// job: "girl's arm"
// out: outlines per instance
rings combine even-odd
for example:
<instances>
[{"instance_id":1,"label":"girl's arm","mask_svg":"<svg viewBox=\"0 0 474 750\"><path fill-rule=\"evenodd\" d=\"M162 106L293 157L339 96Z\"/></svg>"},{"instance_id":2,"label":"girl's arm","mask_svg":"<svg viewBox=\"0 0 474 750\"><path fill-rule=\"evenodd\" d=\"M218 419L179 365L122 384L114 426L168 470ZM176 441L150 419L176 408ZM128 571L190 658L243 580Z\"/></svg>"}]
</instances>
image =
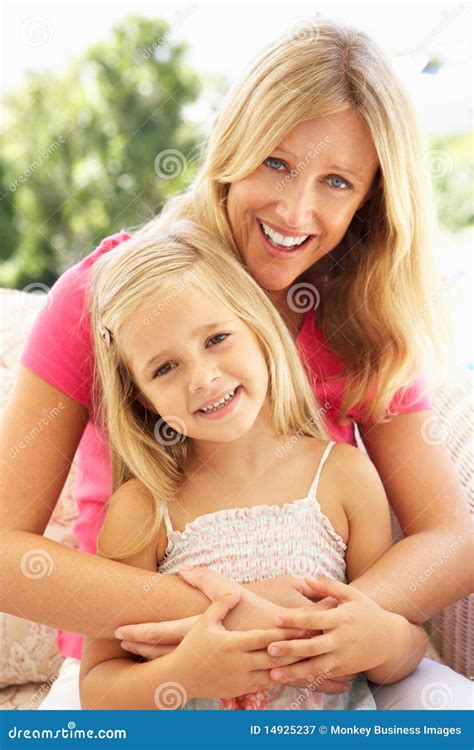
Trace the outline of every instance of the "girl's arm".
<instances>
[{"instance_id":1,"label":"girl's arm","mask_svg":"<svg viewBox=\"0 0 474 750\"><path fill-rule=\"evenodd\" d=\"M140 662L134 655L125 653L117 640L97 637L85 639L81 660L80 683L81 705L83 709L142 709L179 708L187 701L197 697L234 697L267 686L271 683L269 671L274 662L265 650L273 637L294 635L295 631L275 628L263 631L229 632L222 625L222 621L232 607L250 595L235 585L233 592L217 599L197 621L179 646L171 653L149 662ZM138 537L149 524L154 511L150 497L135 479L122 486L112 497L100 536L101 547L106 555L115 556L125 542ZM150 542L142 551L125 559L125 564L145 569L150 584L160 589L162 576L156 576L157 560L163 547L161 539Z\"/></svg>"},{"instance_id":2,"label":"girl's arm","mask_svg":"<svg viewBox=\"0 0 474 750\"><path fill-rule=\"evenodd\" d=\"M1 478L0 527L2 556L1 611L78 634L112 636L119 625L181 618L202 613L209 603L208 598L176 576L161 576L159 586L149 586L150 574L139 568L77 551L42 537L63 487L78 445L88 420L88 412L84 407L28 369L21 367L14 390L2 418L0 456L2 467ZM253 626L264 627L267 620L266 602L255 596ZM35 559L43 555L45 575L28 576L28 559L34 549ZM233 612L234 628L249 629L247 605L241 605ZM58 413L40 432L38 426L45 413Z\"/></svg>"},{"instance_id":3,"label":"girl's arm","mask_svg":"<svg viewBox=\"0 0 474 750\"><path fill-rule=\"evenodd\" d=\"M387 495L406 537L388 550L366 571L361 573L351 584L375 600L384 608L403 615L412 622L422 623L442 608L467 595L473 590L472 545L471 521L466 497L446 446L438 441L429 440L429 426L436 417L428 410L395 416L389 423L375 425L358 425L369 455L379 474Z\"/></svg>"}]
</instances>

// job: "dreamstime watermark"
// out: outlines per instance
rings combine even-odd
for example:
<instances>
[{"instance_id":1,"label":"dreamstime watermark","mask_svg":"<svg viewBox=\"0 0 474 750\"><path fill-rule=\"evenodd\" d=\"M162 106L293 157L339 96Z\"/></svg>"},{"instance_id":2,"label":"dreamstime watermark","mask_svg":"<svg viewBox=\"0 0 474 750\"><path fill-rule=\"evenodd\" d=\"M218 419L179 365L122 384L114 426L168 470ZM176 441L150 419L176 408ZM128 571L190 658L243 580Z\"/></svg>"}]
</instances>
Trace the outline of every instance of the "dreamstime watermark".
<instances>
[{"instance_id":1,"label":"dreamstime watermark","mask_svg":"<svg viewBox=\"0 0 474 750\"><path fill-rule=\"evenodd\" d=\"M320 34L319 24L315 22L319 17L319 13L312 17L300 17L292 20L288 26L285 34L292 44L296 46L300 45L304 45L317 42Z\"/></svg>"},{"instance_id":2,"label":"dreamstime watermark","mask_svg":"<svg viewBox=\"0 0 474 750\"><path fill-rule=\"evenodd\" d=\"M320 294L318 290L313 284L305 282L300 282L291 286L287 293L287 302L290 309L295 312L305 313L311 310L315 310L319 307L320 301Z\"/></svg>"},{"instance_id":3,"label":"dreamstime watermark","mask_svg":"<svg viewBox=\"0 0 474 750\"><path fill-rule=\"evenodd\" d=\"M158 153L154 160L154 168L155 172L160 179L170 180L179 176L187 169L188 161L182 152L176 149L166 149Z\"/></svg>"},{"instance_id":4,"label":"dreamstime watermark","mask_svg":"<svg viewBox=\"0 0 474 750\"><path fill-rule=\"evenodd\" d=\"M417 46L411 49L409 53L411 57L416 59L425 56L430 45L458 16L467 6L461 3L450 9L442 9L441 14L442 18L428 33Z\"/></svg>"},{"instance_id":5,"label":"dreamstime watermark","mask_svg":"<svg viewBox=\"0 0 474 750\"><path fill-rule=\"evenodd\" d=\"M186 426L182 419L173 415L168 415L168 416L161 418L155 423L154 430L154 436L158 443L165 446L173 446L180 442L184 442L186 438Z\"/></svg>"},{"instance_id":6,"label":"dreamstime watermark","mask_svg":"<svg viewBox=\"0 0 474 750\"><path fill-rule=\"evenodd\" d=\"M59 675L58 674L52 678L47 678L46 675L39 688L35 692L25 703L20 706L20 710L32 710L37 708L38 704L42 702L43 698L46 697L52 686L57 679Z\"/></svg>"},{"instance_id":7,"label":"dreamstime watermark","mask_svg":"<svg viewBox=\"0 0 474 750\"><path fill-rule=\"evenodd\" d=\"M63 402L58 402L58 405L52 409L48 410L44 408L40 413L43 415L39 422L31 429L29 433L22 438L16 445L10 449L9 454L11 458L15 458L19 453L22 450L32 443L35 438L41 433L43 429L55 419L65 407Z\"/></svg>"},{"instance_id":8,"label":"dreamstime watermark","mask_svg":"<svg viewBox=\"0 0 474 750\"><path fill-rule=\"evenodd\" d=\"M316 558L306 553L295 553L289 557L288 564L288 572L293 575L300 578L313 577L317 577L318 563Z\"/></svg>"},{"instance_id":9,"label":"dreamstime watermark","mask_svg":"<svg viewBox=\"0 0 474 750\"><path fill-rule=\"evenodd\" d=\"M451 556L455 552L467 541L462 535L459 535L457 539L449 544L445 543L443 551L439 554L438 558L433 561L430 566L423 571L415 580L410 583L410 589L413 593L434 574L438 571Z\"/></svg>"},{"instance_id":10,"label":"dreamstime watermark","mask_svg":"<svg viewBox=\"0 0 474 750\"><path fill-rule=\"evenodd\" d=\"M459 281L463 278L463 273L459 271L445 278L440 285L437 292L433 294L425 305L422 306L416 314L411 316L412 322L415 323L427 313L431 306L436 304L443 298L445 291L455 283Z\"/></svg>"},{"instance_id":11,"label":"dreamstime watermark","mask_svg":"<svg viewBox=\"0 0 474 750\"><path fill-rule=\"evenodd\" d=\"M53 561L51 555L45 550L38 548L34 548L23 554L20 561L21 570L24 576L31 580L37 580L43 577L51 575L53 568Z\"/></svg>"},{"instance_id":12,"label":"dreamstime watermark","mask_svg":"<svg viewBox=\"0 0 474 750\"><path fill-rule=\"evenodd\" d=\"M182 280L178 280L174 285L171 292L157 305L153 307L153 309L143 317L143 325L149 325L154 318L158 317L163 310L177 298L188 286L196 281L197 275L194 270L185 274Z\"/></svg>"},{"instance_id":13,"label":"dreamstime watermark","mask_svg":"<svg viewBox=\"0 0 474 750\"><path fill-rule=\"evenodd\" d=\"M144 59L150 59L162 45L169 41L175 27L179 27L186 20L188 16L196 11L199 7L197 3L190 3L188 6L175 10L173 18L170 21L170 28L149 46L144 49L142 54Z\"/></svg>"},{"instance_id":14,"label":"dreamstime watermark","mask_svg":"<svg viewBox=\"0 0 474 750\"><path fill-rule=\"evenodd\" d=\"M46 161L50 158L51 154L55 152L65 141L64 136L59 136L56 140L51 143L48 147L41 152L37 160L33 161L14 181L9 184L9 189L11 192L15 192L20 184L21 184L31 177L42 165Z\"/></svg>"},{"instance_id":15,"label":"dreamstime watermark","mask_svg":"<svg viewBox=\"0 0 474 750\"><path fill-rule=\"evenodd\" d=\"M424 174L434 180L441 179L452 174L454 167L454 163L450 153L442 149L431 149L425 153L422 159L422 169Z\"/></svg>"},{"instance_id":16,"label":"dreamstime watermark","mask_svg":"<svg viewBox=\"0 0 474 750\"><path fill-rule=\"evenodd\" d=\"M156 689L154 693L154 702L158 709L163 710L177 710L183 707L187 701L187 694L185 688L179 683L170 681L160 684Z\"/></svg>"},{"instance_id":17,"label":"dreamstime watermark","mask_svg":"<svg viewBox=\"0 0 474 750\"><path fill-rule=\"evenodd\" d=\"M449 440L450 433L447 427L443 424L441 422L438 416L434 415L425 419L422 424L421 429L421 435L424 442L429 445L434 446L444 444Z\"/></svg>"},{"instance_id":18,"label":"dreamstime watermark","mask_svg":"<svg viewBox=\"0 0 474 750\"><path fill-rule=\"evenodd\" d=\"M22 24L20 34L23 43L31 47L38 47L43 45L52 39L53 35L53 26L48 18L41 16L36 16L26 19Z\"/></svg>"},{"instance_id":19,"label":"dreamstime watermark","mask_svg":"<svg viewBox=\"0 0 474 750\"><path fill-rule=\"evenodd\" d=\"M51 306L52 302L52 298L50 294L50 288L45 284L41 282L33 282L22 289L23 295L22 293L20 302L23 309L29 313L36 313L43 309Z\"/></svg>"},{"instance_id":20,"label":"dreamstime watermark","mask_svg":"<svg viewBox=\"0 0 474 750\"><path fill-rule=\"evenodd\" d=\"M291 703L288 707L289 710L296 710L301 709L302 706L311 695L318 690L329 677L331 672L327 669L316 678L312 675L308 675L307 679L309 683L308 687L299 689L298 696L295 701Z\"/></svg>"},{"instance_id":21,"label":"dreamstime watermark","mask_svg":"<svg viewBox=\"0 0 474 750\"><path fill-rule=\"evenodd\" d=\"M323 151L332 140L332 138L327 134L324 139L315 144L310 144L310 149L306 154L304 160L302 160L287 174L276 184L276 191L281 192L287 184L291 183L293 179L299 175L309 165L310 161Z\"/></svg>"},{"instance_id":22,"label":"dreamstime watermark","mask_svg":"<svg viewBox=\"0 0 474 750\"><path fill-rule=\"evenodd\" d=\"M421 702L424 708L428 710L446 710L450 709L454 702L454 695L449 685L441 682L433 682L424 687L421 694Z\"/></svg>"},{"instance_id":23,"label":"dreamstime watermark","mask_svg":"<svg viewBox=\"0 0 474 750\"><path fill-rule=\"evenodd\" d=\"M322 419L324 416L332 407L330 403L326 401L311 418L306 421L304 425L297 430L297 432L290 436L286 442L281 446L278 447L275 454L277 458L280 458L297 443L300 438L306 435L305 427L309 424L317 425L318 420Z\"/></svg>"}]
</instances>

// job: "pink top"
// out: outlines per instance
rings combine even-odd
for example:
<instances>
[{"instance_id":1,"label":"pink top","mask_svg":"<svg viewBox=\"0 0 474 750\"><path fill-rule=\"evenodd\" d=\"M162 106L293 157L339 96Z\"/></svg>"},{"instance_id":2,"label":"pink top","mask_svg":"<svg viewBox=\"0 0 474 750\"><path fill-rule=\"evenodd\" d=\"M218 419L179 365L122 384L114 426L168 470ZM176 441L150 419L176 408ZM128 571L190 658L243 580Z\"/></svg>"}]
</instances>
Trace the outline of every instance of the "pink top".
<instances>
[{"instance_id":1,"label":"pink top","mask_svg":"<svg viewBox=\"0 0 474 750\"><path fill-rule=\"evenodd\" d=\"M88 315L85 309L85 293L88 287L90 270L98 258L129 237L127 233L121 232L103 240L96 250L62 274L51 290L48 303L37 317L20 358L21 363L89 410L91 415L76 453L77 476L76 495L78 506L78 518L74 528L81 550L95 555L96 539L103 521L105 505L111 494L111 481L110 461L106 439L97 429L91 409L92 380L94 363L92 342ZM355 445L353 424L342 426L336 424L345 384L344 379L327 380L342 371L342 364L326 345L311 309L306 315L296 343L301 356L306 363L312 378L315 395L322 405L329 404L326 413L331 439ZM420 378L415 381L410 388L396 394L391 406L394 414L433 408L428 397L420 397L425 382ZM80 658L83 638L79 636L58 630L58 646L63 655ZM355 408L349 416L358 422L358 413Z\"/></svg>"}]
</instances>

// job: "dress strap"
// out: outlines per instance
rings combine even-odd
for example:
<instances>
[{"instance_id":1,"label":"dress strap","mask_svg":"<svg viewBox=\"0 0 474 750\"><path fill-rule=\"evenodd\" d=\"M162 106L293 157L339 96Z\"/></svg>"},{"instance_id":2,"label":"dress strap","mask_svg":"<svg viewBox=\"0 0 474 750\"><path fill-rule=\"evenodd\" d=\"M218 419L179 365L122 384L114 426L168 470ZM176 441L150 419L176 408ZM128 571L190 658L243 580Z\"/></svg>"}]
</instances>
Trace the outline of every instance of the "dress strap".
<instances>
[{"instance_id":1,"label":"dress strap","mask_svg":"<svg viewBox=\"0 0 474 750\"><path fill-rule=\"evenodd\" d=\"M317 492L322 469L331 451L332 447L336 444L335 441L330 441L327 445L324 451L322 456L314 479L308 494L308 498L309 497L314 500L317 498Z\"/></svg>"},{"instance_id":2,"label":"dress strap","mask_svg":"<svg viewBox=\"0 0 474 750\"><path fill-rule=\"evenodd\" d=\"M168 505L165 501L162 506L163 512L163 518L164 518L167 535L169 537L173 530L169 514Z\"/></svg>"}]
</instances>

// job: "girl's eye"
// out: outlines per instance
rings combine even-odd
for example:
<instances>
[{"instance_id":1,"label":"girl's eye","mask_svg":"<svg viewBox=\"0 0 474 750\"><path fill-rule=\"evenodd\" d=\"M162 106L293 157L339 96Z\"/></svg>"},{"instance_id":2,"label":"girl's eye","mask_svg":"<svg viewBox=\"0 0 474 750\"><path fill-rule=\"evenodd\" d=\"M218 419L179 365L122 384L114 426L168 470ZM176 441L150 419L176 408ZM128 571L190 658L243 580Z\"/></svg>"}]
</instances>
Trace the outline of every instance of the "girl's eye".
<instances>
[{"instance_id":1,"label":"girl's eye","mask_svg":"<svg viewBox=\"0 0 474 750\"><path fill-rule=\"evenodd\" d=\"M217 344L222 342L229 334L218 334L209 339L209 342L214 341L217 339L221 339L218 341L216 341ZM220 338L223 337L225 338Z\"/></svg>"},{"instance_id":2,"label":"girl's eye","mask_svg":"<svg viewBox=\"0 0 474 750\"><path fill-rule=\"evenodd\" d=\"M153 379L157 377L159 377L168 374L170 371L172 363L166 363L162 365L154 372L153 377ZM166 369L166 368L170 368L170 369Z\"/></svg>"},{"instance_id":3,"label":"girl's eye","mask_svg":"<svg viewBox=\"0 0 474 750\"><path fill-rule=\"evenodd\" d=\"M336 190L341 192L352 188L352 184L343 178L334 174L327 179L333 184L331 186L335 188Z\"/></svg>"},{"instance_id":4,"label":"girl's eye","mask_svg":"<svg viewBox=\"0 0 474 750\"><path fill-rule=\"evenodd\" d=\"M281 171L280 167L286 168L286 164L280 159L273 157L268 157L263 163L271 169L277 171Z\"/></svg>"}]
</instances>

